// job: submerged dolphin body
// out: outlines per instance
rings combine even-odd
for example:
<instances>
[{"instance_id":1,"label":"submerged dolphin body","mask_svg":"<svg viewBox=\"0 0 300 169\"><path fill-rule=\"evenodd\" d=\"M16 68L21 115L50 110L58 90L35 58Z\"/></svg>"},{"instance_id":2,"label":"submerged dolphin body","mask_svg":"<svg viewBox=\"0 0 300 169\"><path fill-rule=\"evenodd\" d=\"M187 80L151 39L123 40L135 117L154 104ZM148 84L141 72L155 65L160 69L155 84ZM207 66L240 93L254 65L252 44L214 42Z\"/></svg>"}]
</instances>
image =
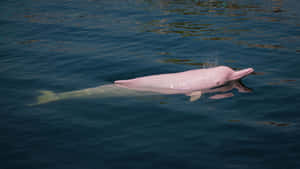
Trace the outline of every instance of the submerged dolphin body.
<instances>
[{"instance_id":1,"label":"submerged dolphin body","mask_svg":"<svg viewBox=\"0 0 300 169\"><path fill-rule=\"evenodd\" d=\"M65 92L57 93L47 90L42 90L40 91L41 95L37 97L37 102L33 104L28 104L31 106L36 105L43 104L56 101L68 99L83 98L99 98L97 97L104 98L118 97L131 96L138 96L153 95L157 95L157 93L150 92L146 92L131 90L125 88L117 87L117 86L113 84L110 84L106 85L102 85L97 87L78 90Z\"/></svg>"},{"instance_id":2,"label":"submerged dolphin body","mask_svg":"<svg viewBox=\"0 0 300 169\"><path fill-rule=\"evenodd\" d=\"M220 66L212 68L190 70L184 72L155 75L148 76L125 80L118 80L113 83L115 84L104 85L93 88L91 88L67 92L57 93L49 91L41 91L42 95L37 98L37 103L31 105L37 105L64 99L88 97L110 97L133 96L139 96L163 94L184 94L191 97L189 101L194 101L200 98L200 96L204 93L227 92L235 88L242 92L249 92L250 90L242 85L239 80L240 79L252 73L254 70L251 68L235 71L228 67L224 66ZM227 93L225 94L220 94L210 97L213 99L218 99L232 96L232 93Z\"/></svg>"}]
</instances>

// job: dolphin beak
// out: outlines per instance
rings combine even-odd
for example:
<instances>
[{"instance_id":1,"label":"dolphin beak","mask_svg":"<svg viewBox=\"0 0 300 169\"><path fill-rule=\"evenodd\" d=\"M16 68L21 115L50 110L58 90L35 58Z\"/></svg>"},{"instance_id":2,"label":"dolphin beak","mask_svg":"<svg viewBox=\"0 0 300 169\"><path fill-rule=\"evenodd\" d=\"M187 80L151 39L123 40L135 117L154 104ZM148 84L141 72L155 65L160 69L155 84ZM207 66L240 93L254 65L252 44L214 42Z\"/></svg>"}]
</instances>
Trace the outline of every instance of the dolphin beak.
<instances>
[{"instance_id":1,"label":"dolphin beak","mask_svg":"<svg viewBox=\"0 0 300 169\"><path fill-rule=\"evenodd\" d=\"M244 69L237 71L235 71L232 75L231 80L235 80L240 79L254 72L254 69L252 68L246 68L248 69Z\"/></svg>"}]
</instances>

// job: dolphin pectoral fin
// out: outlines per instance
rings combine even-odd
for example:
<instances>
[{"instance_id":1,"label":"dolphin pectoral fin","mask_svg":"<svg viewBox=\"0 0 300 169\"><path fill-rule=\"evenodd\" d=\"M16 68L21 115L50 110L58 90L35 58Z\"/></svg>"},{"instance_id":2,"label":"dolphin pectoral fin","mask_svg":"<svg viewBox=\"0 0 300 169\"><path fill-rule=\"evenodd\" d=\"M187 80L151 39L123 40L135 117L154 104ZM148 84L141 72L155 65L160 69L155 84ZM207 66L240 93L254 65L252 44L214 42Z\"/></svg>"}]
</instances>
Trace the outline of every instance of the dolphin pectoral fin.
<instances>
[{"instance_id":1,"label":"dolphin pectoral fin","mask_svg":"<svg viewBox=\"0 0 300 169\"><path fill-rule=\"evenodd\" d=\"M202 92L200 91L196 91L194 92L193 92L187 95L188 96L190 96L190 102L193 102L199 99L200 99L200 98L202 94Z\"/></svg>"},{"instance_id":2,"label":"dolphin pectoral fin","mask_svg":"<svg viewBox=\"0 0 300 169\"><path fill-rule=\"evenodd\" d=\"M199 99L200 99L201 95L195 95L190 97L190 102L193 102Z\"/></svg>"}]
</instances>

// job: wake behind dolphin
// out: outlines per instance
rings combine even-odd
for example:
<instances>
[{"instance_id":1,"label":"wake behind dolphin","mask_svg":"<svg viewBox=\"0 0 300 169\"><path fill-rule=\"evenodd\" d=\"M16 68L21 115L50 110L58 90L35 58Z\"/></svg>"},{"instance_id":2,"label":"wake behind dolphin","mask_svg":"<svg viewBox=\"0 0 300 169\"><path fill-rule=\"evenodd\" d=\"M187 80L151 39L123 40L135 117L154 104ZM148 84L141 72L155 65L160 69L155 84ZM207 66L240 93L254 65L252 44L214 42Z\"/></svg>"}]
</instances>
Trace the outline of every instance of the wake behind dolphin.
<instances>
[{"instance_id":1,"label":"wake behind dolphin","mask_svg":"<svg viewBox=\"0 0 300 169\"><path fill-rule=\"evenodd\" d=\"M80 90L59 93L55 93L51 91L41 91L42 95L37 97L37 102L30 105L36 105L66 99L88 97L102 97L100 98L111 97L136 96L141 96L163 94L184 94L191 97L189 101L194 101L200 98L203 93L224 92L230 91L234 88L238 89L241 92L246 92L250 91L238 80L250 74L254 71L252 68L244 69L239 71L235 71L225 65L212 68L191 70L183 72L162 74L147 76L126 80L118 80L113 83L115 84L104 85L93 88L89 88ZM226 94L219 94L211 97L212 99L216 99L230 97L234 94L228 93Z\"/></svg>"}]
</instances>

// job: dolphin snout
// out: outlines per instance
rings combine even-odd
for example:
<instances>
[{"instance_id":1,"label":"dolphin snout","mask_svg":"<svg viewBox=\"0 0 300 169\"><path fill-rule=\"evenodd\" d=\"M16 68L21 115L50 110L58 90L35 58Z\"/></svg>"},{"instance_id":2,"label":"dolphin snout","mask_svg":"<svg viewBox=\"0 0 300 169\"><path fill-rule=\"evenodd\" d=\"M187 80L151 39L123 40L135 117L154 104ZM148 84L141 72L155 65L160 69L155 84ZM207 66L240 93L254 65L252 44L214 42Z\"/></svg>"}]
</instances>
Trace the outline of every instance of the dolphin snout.
<instances>
[{"instance_id":1,"label":"dolphin snout","mask_svg":"<svg viewBox=\"0 0 300 169\"><path fill-rule=\"evenodd\" d=\"M254 72L254 69L252 68L249 68L241 70L241 73L245 73L243 74L248 75Z\"/></svg>"},{"instance_id":2,"label":"dolphin snout","mask_svg":"<svg viewBox=\"0 0 300 169\"><path fill-rule=\"evenodd\" d=\"M235 71L232 76L232 80L235 80L240 79L254 72L254 69L252 68L246 68L248 69L244 69L237 71Z\"/></svg>"}]
</instances>

